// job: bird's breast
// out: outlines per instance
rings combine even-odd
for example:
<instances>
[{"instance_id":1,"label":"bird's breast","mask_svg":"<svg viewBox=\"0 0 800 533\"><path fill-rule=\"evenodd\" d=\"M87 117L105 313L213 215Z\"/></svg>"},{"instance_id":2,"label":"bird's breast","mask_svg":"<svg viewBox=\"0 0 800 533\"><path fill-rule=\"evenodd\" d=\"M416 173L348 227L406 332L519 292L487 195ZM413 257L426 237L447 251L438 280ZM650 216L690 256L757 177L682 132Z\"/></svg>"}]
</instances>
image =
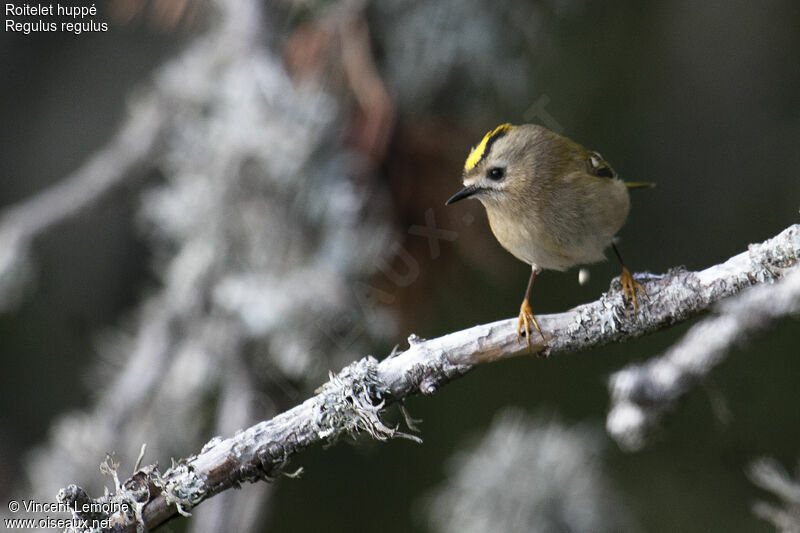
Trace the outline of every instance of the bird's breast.
<instances>
[{"instance_id":1,"label":"bird's breast","mask_svg":"<svg viewBox=\"0 0 800 533\"><path fill-rule=\"evenodd\" d=\"M486 204L487 213L493 233L502 246L520 260L544 269L563 271L576 265L596 263L605 259L604 251L611 243L615 234L624 222L629 207L627 192L622 182L608 183L602 182L603 188L588 191L585 197L581 197L579 190L569 194L553 194L545 203L533 206L528 203L520 203L517 210L507 204L494 205Z\"/></svg>"},{"instance_id":2,"label":"bird's breast","mask_svg":"<svg viewBox=\"0 0 800 533\"><path fill-rule=\"evenodd\" d=\"M560 251L556 242L539 221L531 217L508 217L487 209L490 226L498 242L508 251L518 259L526 263L543 269L554 270L565 270L576 263Z\"/></svg>"}]
</instances>

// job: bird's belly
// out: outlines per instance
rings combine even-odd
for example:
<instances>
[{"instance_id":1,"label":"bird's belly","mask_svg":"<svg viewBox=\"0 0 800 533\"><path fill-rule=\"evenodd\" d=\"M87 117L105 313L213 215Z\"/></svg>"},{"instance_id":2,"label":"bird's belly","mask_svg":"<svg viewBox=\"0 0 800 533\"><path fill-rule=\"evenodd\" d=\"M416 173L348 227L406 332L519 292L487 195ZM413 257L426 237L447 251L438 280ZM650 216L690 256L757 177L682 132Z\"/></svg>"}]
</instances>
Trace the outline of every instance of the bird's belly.
<instances>
[{"instance_id":1,"label":"bird's belly","mask_svg":"<svg viewBox=\"0 0 800 533\"><path fill-rule=\"evenodd\" d=\"M542 269L563 271L573 266L598 262L605 259L604 250L611 242L611 238L601 238L597 235L575 235L557 242L549 232L541 230L536 224L522 224L516 223L504 224L502 220L490 218L490 225L498 241L503 247L520 260Z\"/></svg>"}]
</instances>

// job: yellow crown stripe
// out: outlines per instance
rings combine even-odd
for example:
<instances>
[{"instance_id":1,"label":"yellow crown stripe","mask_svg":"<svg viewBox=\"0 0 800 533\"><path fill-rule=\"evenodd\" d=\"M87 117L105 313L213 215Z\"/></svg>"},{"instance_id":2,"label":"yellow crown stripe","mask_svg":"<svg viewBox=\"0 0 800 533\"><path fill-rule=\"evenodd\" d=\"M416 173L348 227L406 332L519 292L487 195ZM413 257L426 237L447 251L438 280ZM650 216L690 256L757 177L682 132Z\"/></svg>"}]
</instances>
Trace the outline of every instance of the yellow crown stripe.
<instances>
[{"instance_id":1,"label":"yellow crown stripe","mask_svg":"<svg viewBox=\"0 0 800 533\"><path fill-rule=\"evenodd\" d=\"M510 124L506 123L497 127L486 134L478 145L478 146L473 149L466 160L464 170L468 171L475 167L488 153L488 149L495 140L500 137L514 127Z\"/></svg>"}]
</instances>

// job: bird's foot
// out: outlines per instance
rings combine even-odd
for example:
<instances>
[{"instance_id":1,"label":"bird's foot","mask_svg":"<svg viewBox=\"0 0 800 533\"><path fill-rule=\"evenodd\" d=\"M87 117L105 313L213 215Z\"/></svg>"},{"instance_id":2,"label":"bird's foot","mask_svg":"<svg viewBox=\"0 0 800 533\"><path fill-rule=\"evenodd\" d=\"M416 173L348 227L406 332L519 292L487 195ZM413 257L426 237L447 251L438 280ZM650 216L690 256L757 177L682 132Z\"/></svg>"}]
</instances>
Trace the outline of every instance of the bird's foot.
<instances>
[{"instance_id":1,"label":"bird's foot","mask_svg":"<svg viewBox=\"0 0 800 533\"><path fill-rule=\"evenodd\" d=\"M620 282L623 294L623 299L627 302L632 302L635 312L638 308L638 303L636 294L637 290L643 294L641 295L648 296L644 288L640 283L636 281L626 267L623 266L620 278Z\"/></svg>"},{"instance_id":2,"label":"bird's foot","mask_svg":"<svg viewBox=\"0 0 800 533\"><path fill-rule=\"evenodd\" d=\"M519 342L522 342L522 337L524 333L528 347L532 349L531 332L532 334L531 325L538 331L544 342L544 337L540 327L534 315L527 299L524 299L520 308L519 320L517 333Z\"/></svg>"}]
</instances>

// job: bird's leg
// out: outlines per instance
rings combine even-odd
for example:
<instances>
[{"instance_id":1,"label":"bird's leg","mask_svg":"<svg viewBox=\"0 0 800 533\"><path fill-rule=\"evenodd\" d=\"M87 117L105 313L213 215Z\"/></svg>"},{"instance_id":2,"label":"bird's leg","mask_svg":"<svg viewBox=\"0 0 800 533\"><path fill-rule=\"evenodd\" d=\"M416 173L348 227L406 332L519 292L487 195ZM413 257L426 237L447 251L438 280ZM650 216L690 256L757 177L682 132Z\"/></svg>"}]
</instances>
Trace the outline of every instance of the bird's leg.
<instances>
[{"instance_id":1,"label":"bird's leg","mask_svg":"<svg viewBox=\"0 0 800 533\"><path fill-rule=\"evenodd\" d=\"M615 244L612 243L612 247L622 266L622 272L620 278L621 287L623 292L624 299L633 303L634 311L638 309L638 304L636 296L636 290L647 296L647 294L643 286L633 278L631 274L625 266L620 253Z\"/></svg>"},{"instance_id":2,"label":"bird's leg","mask_svg":"<svg viewBox=\"0 0 800 533\"><path fill-rule=\"evenodd\" d=\"M531 338L531 323L544 339L542 332L532 311L529 301L532 288L538 270L533 267L523 302L522 303L520 309L518 328L518 340L521 342L523 331L525 335L529 349L532 345Z\"/></svg>"}]
</instances>

